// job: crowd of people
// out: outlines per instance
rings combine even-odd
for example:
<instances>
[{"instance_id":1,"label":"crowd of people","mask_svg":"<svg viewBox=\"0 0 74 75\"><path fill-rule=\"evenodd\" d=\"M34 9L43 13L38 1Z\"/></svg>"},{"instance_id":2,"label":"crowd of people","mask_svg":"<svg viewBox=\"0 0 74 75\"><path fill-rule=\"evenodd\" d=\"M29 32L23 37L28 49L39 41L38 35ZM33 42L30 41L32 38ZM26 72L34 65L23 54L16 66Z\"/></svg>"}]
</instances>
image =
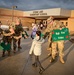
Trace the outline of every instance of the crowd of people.
<instances>
[{"instance_id":1,"label":"crowd of people","mask_svg":"<svg viewBox=\"0 0 74 75\"><path fill-rule=\"evenodd\" d=\"M15 23L14 24L16 25L2 25L1 23L0 28L1 32L0 36L2 36L2 40L1 38L2 42L1 40L0 45L3 49L2 57L6 56L5 55L6 50L8 52L8 56L10 56L11 49L13 49L13 52L16 53L16 47L18 47L18 50L22 48L20 45L21 41L22 33L24 33L24 37L27 38L26 34L22 26L21 20L18 18L17 18Z\"/></svg>"},{"instance_id":2,"label":"crowd of people","mask_svg":"<svg viewBox=\"0 0 74 75\"><path fill-rule=\"evenodd\" d=\"M55 61L56 57L58 54L59 53L60 62L63 64L65 63L64 58L63 60L64 54L64 40L57 41L53 41L52 38L52 32L53 30L65 28L65 24L64 26L60 21L54 20L54 16L53 18L52 16L48 18L47 21L47 25L45 25L45 28L42 33L43 25L43 24L44 23L40 22L40 25L35 24L37 23L32 23L32 32L31 33L32 43L29 53L30 57L32 54L33 53L35 57L35 61L32 65L32 66L37 67L39 67L39 72L40 74L44 72L45 69L43 68L40 62L39 58L42 53L42 45L45 41L47 36L48 38L48 46L47 50L49 50L49 54L47 55L51 56L50 62L51 62ZM11 48L11 44L13 40L13 50L15 54L16 52L16 46L17 48L16 42L18 42L18 48L22 49L21 48L20 43L23 31L24 31L22 25L21 20L20 19L16 19L16 22L14 28L11 26L10 26L8 31L6 31L2 30L3 39L2 37L3 41L2 43L1 41L1 45L3 48L3 52L2 57L6 56L5 55L5 52L8 51L8 55L10 55ZM24 36L27 38L27 37L25 34Z\"/></svg>"}]
</instances>

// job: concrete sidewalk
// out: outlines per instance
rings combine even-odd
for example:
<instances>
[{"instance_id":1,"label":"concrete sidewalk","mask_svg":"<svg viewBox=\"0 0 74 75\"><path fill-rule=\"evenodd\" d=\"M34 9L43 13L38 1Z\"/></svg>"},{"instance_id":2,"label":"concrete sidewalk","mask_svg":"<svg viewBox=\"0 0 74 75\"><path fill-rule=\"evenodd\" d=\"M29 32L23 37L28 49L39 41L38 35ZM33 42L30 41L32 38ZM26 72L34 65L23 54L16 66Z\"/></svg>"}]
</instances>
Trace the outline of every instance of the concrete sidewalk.
<instances>
[{"instance_id":1,"label":"concrete sidewalk","mask_svg":"<svg viewBox=\"0 0 74 75\"><path fill-rule=\"evenodd\" d=\"M4 57L1 56L2 55L2 51L0 49L0 71L0 75L40 75L39 73L39 69L38 67L36 68L32 66L32 64L34 61L34 56L31 57L33 58L29 57L29 50L31 46L31 42L32 42L31 38L27 38L29 39L22 39L22 44L21 42L22 49L15 54L14 54L12 50L11 55L12 56L8 57L6 52L6 56ZM47 44L47 42L43 44L42 48L43 52L42 50L42 55L40 57L40 61L42 65L45 69L45 70L42 75L74 75L74 44L68 41L66 41L65 44L65 50L64 48L65 57L64 55L65 64L63 64L59 61L59 57L57 57L55 61L52 63L49 62L50 58L48 55L48 52L50 52L46 50Z\"/></svg>"}]
</instances>

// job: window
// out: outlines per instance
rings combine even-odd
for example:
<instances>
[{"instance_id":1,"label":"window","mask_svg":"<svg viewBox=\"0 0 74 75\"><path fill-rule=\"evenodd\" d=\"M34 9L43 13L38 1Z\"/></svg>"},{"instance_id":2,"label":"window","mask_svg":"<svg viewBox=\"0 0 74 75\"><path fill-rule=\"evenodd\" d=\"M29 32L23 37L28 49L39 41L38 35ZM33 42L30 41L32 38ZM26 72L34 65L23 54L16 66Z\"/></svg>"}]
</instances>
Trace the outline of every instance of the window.
<instances>
[{"instance_id":1,"label":"window","mask_svg":"<svg viewBox=\"0 0 74 75\"><path fill-rule=\"evenodd\" d=\"M68 26L68 22L66 22L66 26Z\"/></svg>"}]
</instances>

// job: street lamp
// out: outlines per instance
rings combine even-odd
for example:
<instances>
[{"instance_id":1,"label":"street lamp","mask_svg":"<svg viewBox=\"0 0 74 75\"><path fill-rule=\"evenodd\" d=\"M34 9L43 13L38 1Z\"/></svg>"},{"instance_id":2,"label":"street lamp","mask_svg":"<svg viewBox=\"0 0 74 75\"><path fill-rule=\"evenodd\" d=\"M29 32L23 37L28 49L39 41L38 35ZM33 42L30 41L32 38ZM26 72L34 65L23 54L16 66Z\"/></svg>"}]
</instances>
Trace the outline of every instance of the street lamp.
<instances>
[{"instance_id":1,"label":"street lamp","mask_svg":"<svg viewBox=\"0 0 74 75\"><path fill-rule=\"evenodd\" d=\"M13 23L14 15L14 9L18 7L16 6L12 6L12 21Z\"/></svg>"},{"instance_id":2,"label":"street lamp","mask_svg":"<svg viewBox=\"0 0 74 75\"><path fill-rule=\"evenodd\" d=\"M18 7L16 6L12 6L12 22L13 23L14 18L14 9ZM13 51L13 39L12 37L12 41L11 44L12 42L11 48ZM12 26L14 25L12 24Z\"/></svg>"}]
</instances>

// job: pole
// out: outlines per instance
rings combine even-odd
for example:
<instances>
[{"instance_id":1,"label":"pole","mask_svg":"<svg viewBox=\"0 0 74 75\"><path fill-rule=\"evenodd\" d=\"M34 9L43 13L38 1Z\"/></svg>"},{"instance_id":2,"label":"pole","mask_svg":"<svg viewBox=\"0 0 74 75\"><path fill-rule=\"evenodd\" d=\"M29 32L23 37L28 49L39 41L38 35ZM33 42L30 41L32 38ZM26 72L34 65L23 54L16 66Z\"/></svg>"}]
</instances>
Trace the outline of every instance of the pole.
<instances>
[{"instance_id":1,"label":"pole","mask_svg":"<svg viewBox=\"0 0 74 75\"><path fill-rule=\"evenodd\" d=\"M12 6L12 24L14 20L14 9L18 7L16 6ZM12 37L11 48L13 51L13 35Z\"/></svg>"},{"instance_id":2,"label":"pole","mask_svg":"<svg viewBox=\"0 0 74 75\"><path fill-rule=\"evenodd\" d=\"M16 6L12 6L12 23L14 20L14 9L18 7Z\"/></svg>"},{"instance_id":3,"label":"pole","mask_svg":"<svg viewBox=\"0 0 74 75\"><path fill-rule=\"evenodd\" d=\"M12 21L13 23L14 13L14 8L12 6Z\"/></svg>"}]
</instances>

